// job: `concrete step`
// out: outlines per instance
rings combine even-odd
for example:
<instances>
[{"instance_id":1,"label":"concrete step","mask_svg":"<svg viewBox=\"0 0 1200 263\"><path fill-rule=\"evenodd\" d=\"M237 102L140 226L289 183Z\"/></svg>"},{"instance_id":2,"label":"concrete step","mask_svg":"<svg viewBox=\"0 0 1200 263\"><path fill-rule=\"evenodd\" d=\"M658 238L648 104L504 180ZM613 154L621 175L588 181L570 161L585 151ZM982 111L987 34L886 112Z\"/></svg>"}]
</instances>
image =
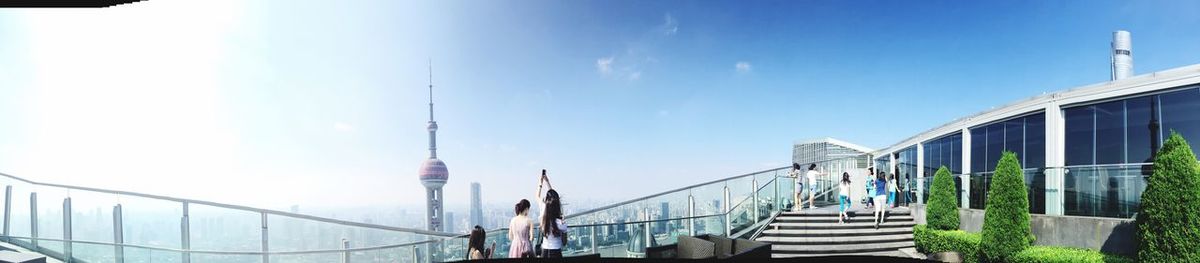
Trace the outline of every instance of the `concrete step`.
<instances>
[{"instance_id":1,"label":"concrete step","mask_svg":"<svg viewBox=\"0 0 1200 263\"><path fill-rule=\"evenodd\" d=\"M907 228L881 228L877 230L873 228L865 229L774 229L768 228L761 233L763 237L769 236L780 237L794 236L803 237L817 237L840 236L860 236L883 235L906 234L911 234L913 229Z\"/></svg>"},{"instance_id":2,"label":"concrete step","mask_svg":"<svg viewBox=\"0 0 1200 263\"><path fill-rule=\"evenodd\" d=\"M784 222L807 223L834 223L838 222L838 217L834 216L826 217L800 217L790 216L784 217L776 217L775 222ZM889 215L888 217L885 217L885 221L912 221L915 219L908 215L901 215L893 216ZM850 217L847 222L873 222L874 218L870 216L859 216L855 217Z\"/></svg>"},{"instance_id":3,"label":"concrete step","mask_svg":"<svg viewBox=\"0 0 1200 263\"><path fill-rule=\"evenodd\" d=\"M856 244L879 243L883 243L907 241L913 241L914 236L910 233L905 234L876 235L864 236L820 236L816 237L770 236L760 237L755 241L768 242L777 245L815 245L838 244Z\"/></svg>"},{"instance_id":4,"label":"concrete step","mask_svg":"<svg viewBox=\"0 0 1200 263\"><path fill-rule=\"evenodd\" d=\"M910 248L915 247L914 241L899 241L895 242L860 244L839 244L817 245L780 245L772 244L772 254L833 254L856 253L867 252L890 251L894 251L905 248Z\"/></svg>"},{"instance_id":5,"label":"concrete step","mask_svg":"<svg viewBox=\"0 0 1200 263\"><path fill-rule=\"evenodd\" d=\"M851 257L856 256L885 257L911 258L909 255L897 250L898 251L884 251L862 252L849 253L829 254L773 254L772 257L775 258L810 257L833 257L844 256Z\"/></svg>"},{"instance_id":6,"label":"concrete step","mask_svg":"<svg viewBox=\"0 0 1200 263\"><path fill-rule=\"evenodd\" d=\"M874 223L870 221L864 222L854 222L842 224L836 223L796 223L788 222L770 223L767 229L871 229L875 229ZM886 221L878 226L880 229L891 228L904 228L911 232L915 222L910 220L911 221Z\"/></svg>"},{"instance_id":7,"label":"concrete step","mask_svg":"<svg viewBox=\"0 0 1200 263\"><path fill-rule=\"evenodd\" d=\"M780 216L829 216L836 217L839 213L834 210L804 210L796 212L788 211L782 212ZM854 211L848 211L847 214L851 216L866 216L870 217L874 214L873 211L861 210L856 210ZM911 215L910 211L907 209L893 209L887 211L886 215Z\"/></svg>"}]
</instances>

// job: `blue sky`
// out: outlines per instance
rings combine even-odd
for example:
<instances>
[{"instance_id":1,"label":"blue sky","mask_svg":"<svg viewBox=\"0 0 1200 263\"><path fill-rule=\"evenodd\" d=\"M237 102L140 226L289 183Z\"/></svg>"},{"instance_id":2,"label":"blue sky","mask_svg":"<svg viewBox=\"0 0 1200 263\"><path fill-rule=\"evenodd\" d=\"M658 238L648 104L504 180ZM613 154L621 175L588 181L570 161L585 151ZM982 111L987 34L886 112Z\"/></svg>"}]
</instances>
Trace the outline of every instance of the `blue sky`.
<instances>
[{"instance_id":1,"label":"blue sky","mask_svg":"<svg viewBox=\"0 0 1200 263\"><path fill-rule=\"evenodd\" d=\"M424 204L416 170L426 156L427 62L432 58L440 155L452 172L445 193L451 206L468 202L469 182L481 182L485 200L503 205L534 195L538 170L548 168L556 187L575 200L619 200L719 178L788 164L794 140L828 136L879 148L951 120L1029 96L1107 80L1111 31L1132 31L1135 72L1144 73L1200 63L1200 3L1193 1L1112 2L1108 1L903 2L887 1L369 1L330 5L328 1L154 1L103 10L2 10L0 18L0 119L10 124L0 131L0 171L36 180L179 196L281 209L291 204L327 206Z\"/></svg>"}]
</instances>

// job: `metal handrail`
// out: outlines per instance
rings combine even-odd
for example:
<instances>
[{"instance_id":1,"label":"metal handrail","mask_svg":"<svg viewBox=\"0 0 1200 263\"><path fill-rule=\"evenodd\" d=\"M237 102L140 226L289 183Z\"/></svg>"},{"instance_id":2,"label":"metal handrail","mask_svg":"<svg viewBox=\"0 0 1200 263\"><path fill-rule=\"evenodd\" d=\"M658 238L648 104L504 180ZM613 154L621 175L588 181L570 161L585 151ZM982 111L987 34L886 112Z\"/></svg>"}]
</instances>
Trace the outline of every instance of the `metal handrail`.
<instances>
[{"instance_id":1,"label":"metal handrail","mask_svg":"<svg viewBox=\"0 0 1200 263\"><path fill-rule=\"evenodd\" d=\"M199 200L123 191L60 184L36 182L8 174L0 173L0 176L6 177L33 185L53 187L119 195L133 196L154 199L183 203L204 205L236 210L247 211L256 213L290 217L334 224L376 229L403 232L407 232L424 235L442 237L452 237L458 235L453 233L440 232L409 228L370 224L334 219L267 209L221 203Z\"/></svg>"},{"instance_id":2,"label":"metal handrail","mask_svg":"<svg viewBox=\"0 0 1200 263\"><path fill-rule=\"evenodd\" d=\"M109 242L59 239L55 238L12 236L2 236L9 239L26 239L44 241L52 241L68 243L75 243L127 247L181 253L211 254L222 255L297 255L308 254L339 253L365 251L414 246L438 242L438 240L426 240L407 243L356 248L338 249L313 250L293 251L223 251L201 250L170 248L144 245L130 244L120 244Z\"/></svg>"},{"instance_id":3,"label":"metal handrail","mask_svg":"<svg viewBox=\"0 0 1200 263\"><path fill-rule=\"evenodd\" d=\"M657 197L686 190L697 187L728 181L771 171L789 168L791 166L785 166L783 167L773 168L745 174L715 180L679 188L667 191L649 195L629 200L608 205L587 210L566 216L567 219L582 215L596 212L617 207L624 205Z\"/></svg>"}]
</instances>

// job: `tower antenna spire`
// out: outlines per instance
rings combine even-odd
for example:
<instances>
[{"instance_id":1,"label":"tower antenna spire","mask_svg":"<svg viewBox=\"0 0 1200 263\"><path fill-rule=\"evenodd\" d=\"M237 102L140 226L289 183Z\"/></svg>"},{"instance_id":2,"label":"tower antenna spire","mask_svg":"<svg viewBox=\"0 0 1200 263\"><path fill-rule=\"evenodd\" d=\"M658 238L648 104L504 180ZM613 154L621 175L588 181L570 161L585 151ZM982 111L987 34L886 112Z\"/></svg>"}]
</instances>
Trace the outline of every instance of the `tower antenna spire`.
<instances>
[{"instance_id":1,"label":"tower antenna spire","mask_svg":"<svg viewBox=\"0 0 1200 263\"><path fill-rule=\"evenodd\" d=\"M429 97L430 117L430 121L433 122L434 121L433 112L433 94L432 73L432 65L431 60L430 58L428 64L429 70L428 68L429 74Z\"/></svg>"}]
</instances>

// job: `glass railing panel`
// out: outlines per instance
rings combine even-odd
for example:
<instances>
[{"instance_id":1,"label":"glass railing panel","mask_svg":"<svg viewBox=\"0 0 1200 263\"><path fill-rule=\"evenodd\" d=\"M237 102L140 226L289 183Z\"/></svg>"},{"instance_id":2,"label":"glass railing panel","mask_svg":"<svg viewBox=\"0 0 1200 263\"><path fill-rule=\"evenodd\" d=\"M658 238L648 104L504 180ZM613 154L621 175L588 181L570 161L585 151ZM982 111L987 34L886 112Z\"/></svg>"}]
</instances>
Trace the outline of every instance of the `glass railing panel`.
<instances>
[{"instance_id":1,"label":"glass railing panel","mask_svg":"<svg viewBox=\"0 0 1200 263\"><path fill-rule=\"evenodd\" d=\"M1036 168L1031 169L1023 169L1024 181L1026 185L1027 193L1028 197L1027 198L1031 215L1032 214L1045 214L1046 203L1045 199L1046 189L1046 183L1044 169Z\"/></svg>"},{"instance_id":2,"label":"glass railing panel","mask_svg":"<svg viewBox=\"0 0 1200 263\"><path fill-rule=\"evenodd\" d=\"M79 190L72 190L69 194L71 199L72 221L72 240L77 240L101 242L106 242L110 243L114 241L113 225L113 208L118 202L117 196L113 194ZM73 247L74 256L80 255L80 249L78 244ZM111 247L107 249L108 254L112 254L113 250Z\"/></svg>"},{"instance_id":3,"label":"glass railing panel","mask_svg":"<svg viewBox=\"0 0 1200 263\"><path fill-rule=\"evenodd\" d=\"M72 243L72 252L73 258L78 259L84 262L95 263L109 263L116 262L114 245L89 244L85 243Z\"/></svg>"},{"instance_id":4,"label":"glass railing panel","mask_svg":"<svg viewBox=\"0 0 1200 263\"><path fill-rule=\"evenodd\" d=\"M32 222L31 214L30 195L32 191L32 186L26 183L15 180L8 180L12 187L10 215L10 236L17 237L27 237L25 238L15 238L12 242L26 248L31 248L31 240L27 238L31 236Z\"/></svg>"},{"instance_id":5,"label":"glass railing panel","mask_svg":"<svg viewBox=\"0 0 1200 263\"><path fill-rule=\"evenodd\" d=\"M271 255L269 258L270 263L313 263L336 262L343 262L345 258L343 252L331 252L327 253L315 253L297 254L275 255Z\"/></svg>"},{"instance_id":6,"label":"glass railing panel","mask_svg":"<svg viewBox=\"0 0 1200 263\"><path fill-rule=\"evenodd\" d=\"M164 262L173 263L182 262L182 252L132 247L124 247L124 256L123 258L125 263L151 263Z\"/></svg>"},{"instance_id":7,"label":"glass railing panel","mask_svg":"<svg viewBox=\"0 0 1200 263\"><path fill-rule=\"evenodd\" d=\"M122 195L118 197L122 207L122 226L124 243L155 247L179 249L182 242L181 233L182 203L173 201L147 198L135 196Z\"/></svg>"},{"instance_id":8,"label":"glass railing panel","mask_svg":"<svg viewBox=\"0 0 1200 263\"><path fill-rule=\"evenodd\" d=\"M261 254L255 255L242 255L220 254L201 253L195 252L189 252L191 262L232 263L239 263L243 262L248 263L261 263L263 262Z\"/></svg>"},{"instance_id":9,"label":"glass railing panel","mask_svg":"<svg viewBox=\"0 0 1200 263\"><path fill-rule=\"evenodd\" d=\"M712 215L724 213L722 201L724 197L724 191L725 183L724 181L697 186L692 188L691 187L690 192L693 197L695 204L695 215Z\"/></svg>"},{"instance_id":10,"label":"glass railing panel","mask_svg":"<svg viewBox=\"0 0 1200 263\"><path fill-rule=\"evenodd\" d=\"M414 262L411 246L403 246L403 247L376 249L350 252L350 262L397 262L410 263Z\"/></svg>"},{"instance_id":11,"label":"glass railing panel","mask_svg":"<svg viewBox=\"0 0 1200 263\"><path fill-rule=\"evenodd\" d=\"M651 233L653 233L652 237L657 245L665 245L677 243L678 236L689 236L689 230L687 226L690 220L682 219L676 219L674 220L668 220L661 222L661 229L656 229Z\"/></svg>"},{"instance_id":12,"label":"glass railing panel","mask_svg":"<svg viewBox=\"0 0 1200 263\"><path fill-rule=\"evenodd\" d=\"M371 247L407 243L425 240L431 237L419 234L387 230L343 225L273 214L268 214L268 241L269 251L276 252L284 252L318 250L340 249L344 248L343 240L349 241L350 248ZM257 237L250 240L254 242L262 242ZM259 218L257 214L246 219Z\"/></svg>"},{"instance_id":13,"label":"glass railing panel","mask_svg":"<svg viewBox=\"0 0 1200 263\"><path fill-rule=\"evenodd\" d=\"M42 238L65 239L64 232L64 201L67 195L66 190L55 187L38 186L34 189L37 193L37 237ZM49 251L55 254L60 254L64 253L64 243L60 241L39 240L37 244L44 251Z\"/></svg>"},{"instance_id":14,"label":"glass railing panel","mask_svg":"<svg viewBox=\"0 0 1200 263\"><path fill-rule=\"evenodd\" d=\"M1066 215L1130 218L1138 211L1141 195L1146 186L1146 179L1151 175L1152 165L1145 165L1135 164L1133 165L1098 166L1068 167L1067 172L1064 176L1064 206Z\"/></svg>"},{"instance_id":15,"label":"glass railing panel","mask_svg":"<svg viewBox=\"0 0 1200 263\"><path fill-rule=\"evenodd\" d=\"M237 252L262 252L262 218L260 213L242 210L238 210L199 204L189 204L189 225L190 249L195 250L224 251ZM221 259L220 255L205 255L204 258Z\"/></svg>"},{"instance_id":16,"label":"glass railing panel","mask_svg":"<svg viewBox=\"0 0 1200 263\"><path fill-rule=\"evenodd\" d=\"M688 197L691 192L687 190L683 190L663 195L647 200L648 211L650 215L649 219L657 220L662 219L681 218L689 216Z\"/></svg>"},{"instance_id":17,"label":"glass railing panel","mask_svg":"<svg viewBox=\"0 0 1200 263\"><path fill-rule=\"evenodd\" d=\"M781 177L777 177L777 185L779 189L780 200L779 207L784 210L791 210L791 208L796 206L795 191L798 186L797 182L800 179L789 177L785 175Z\"/></svg>"},{"instance_id":18,"label":"glass railing panel","mask_svg":"<svg viewBox=\"0 0 1200 263\"><path fill-rule=\"evenodd\" d=\"M729 202L731 203L730 207L736 206L741 202L745 200L752 195L754 189L752 177L747 176L739 178L728 180L727 185L729 189L730 198Z\"/></svg>"},{"instance_id":19,"label":"glass railing panel","mask_svg":"<svg viewBox=\"0 0 1200 263\"><path fill-rule=\"evenodd\" d=\"M731 233L736 233L751 227L758 220L754 220L753 213L754 205L753 207L753 202L744 202L731 209L730 215L730 223Z\"/></svg>"},{"instance_id":20,"label":"glass railing panel","mask_svg":"<svg viewBox=\"0 0 1200 263\"><path fill-rule=\"evenodd\" d=\"M725 215L711 215L709 216L702 217L694 220L696 226L696 231L695 231L697 235L705 234L709 234L723 236L726 234L725 223Z\"/></svg>"},{"instance_id":21,"label":"glass railing panel","mask_svg":"<svg viewBox=\"0 0 1200 263\"><path fill-rule=\"evenodd\" d=\"M594 227L581 226L568 228L567 236L568 240L563 249L564 256L591 253L591 248L592 240L591 235Z\"/></svg>"},{"instance_id":22,"label":"glass railing panel","mask_svg":"<svg viewBox=\"0 0 1200 263\"><path fill-rule=\"evenodd\" d=\"M462 236L443 240L430 248L437 252L434 258L438 261L457 261L466 259L468 236Z\"/></svg>"},{"instance_id":23,"label":"glass railing panel","mask_svg":"<svg viewBox=\"0 0 1200 263\"><path fill-rule=\"evenodd\" d=\"M769 218L772 213L779 209L776 205L778 194L774 180L769 180L764 183L760 181L761 186L755 199L755 209L758 209L758 217L755 221L760 221Z\"/></svg>"}]
</instances>

